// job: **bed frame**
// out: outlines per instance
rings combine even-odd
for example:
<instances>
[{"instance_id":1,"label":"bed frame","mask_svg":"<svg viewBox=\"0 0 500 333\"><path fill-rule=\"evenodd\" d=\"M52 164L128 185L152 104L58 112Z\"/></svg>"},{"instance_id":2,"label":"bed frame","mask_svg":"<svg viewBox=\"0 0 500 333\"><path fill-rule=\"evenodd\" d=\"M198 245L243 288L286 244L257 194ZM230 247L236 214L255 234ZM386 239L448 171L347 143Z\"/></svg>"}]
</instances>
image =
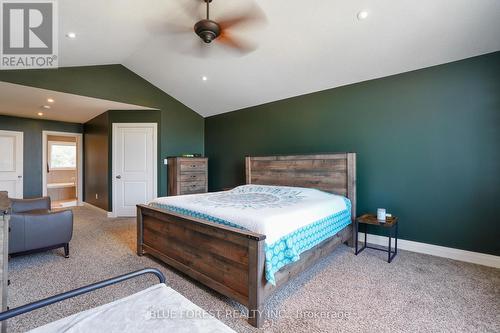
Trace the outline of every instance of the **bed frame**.
<instances>
[{"instance_id":1,"label":"bed frame","mask_svg":"<svg viewBox=\"0 0 500 333\"><path fill-rule=\"evenodd\" d=\"M147 274L153 274L158 278L160 283L166 283L166 279L162 272L154 268L147 268L136 271L98 282L82 287L65 292L40 300L2 312L0 314L0 322L50 305L62 301L106 287Z\"/></svg>"},{"instance_id":2,"label":"bed frame","mask_svg":"<svg viewBox=\"0 0 500 333\"><path fill-rule=\"evenodd\" d=\"M143 205L137 205L137 255L148 254L179 270L197 281L248 307L249 323L256 327L261 327L265 319L263 308L266 300L281 287L322 258L331 253L336 246L346 242L352 247L354 243L354 233L352 224L313 248L301 254L301 259L284 267L275 274L276 286L272 285L265 280L264 272L265 264L264 243L266 236L259 234ZM356 153L335 153L329 154L255 157L246 157L246 184L282 185L314 188L348 197L352 203L352 217L356 217Z\"/></svg>"}]
</instances>

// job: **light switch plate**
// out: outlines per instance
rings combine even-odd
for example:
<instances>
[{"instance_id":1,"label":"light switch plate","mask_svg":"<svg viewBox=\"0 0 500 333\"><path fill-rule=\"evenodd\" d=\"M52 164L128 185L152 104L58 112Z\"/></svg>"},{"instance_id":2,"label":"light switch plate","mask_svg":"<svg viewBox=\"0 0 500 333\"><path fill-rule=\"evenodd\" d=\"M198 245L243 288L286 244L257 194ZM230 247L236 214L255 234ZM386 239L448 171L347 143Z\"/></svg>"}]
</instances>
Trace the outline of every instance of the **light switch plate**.
<instances>
[{"instance_id":1,"label":"light switch plate","mask_svg":"<svg viewBox=\"0 0 500 333\"><path fill-rule=\"evenodd\" d=\"M164 165L168 165L168 159L164 159Z\"/></svg>"}]
</instances>

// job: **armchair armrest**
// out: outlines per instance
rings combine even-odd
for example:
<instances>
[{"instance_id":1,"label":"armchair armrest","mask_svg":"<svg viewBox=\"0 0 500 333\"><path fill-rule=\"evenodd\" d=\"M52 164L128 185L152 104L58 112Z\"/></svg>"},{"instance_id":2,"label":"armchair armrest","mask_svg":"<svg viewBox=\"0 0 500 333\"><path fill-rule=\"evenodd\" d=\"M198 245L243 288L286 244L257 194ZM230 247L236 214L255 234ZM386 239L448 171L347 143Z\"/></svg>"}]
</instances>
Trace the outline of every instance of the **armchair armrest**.
<instances>
[{"instance_id":1,"label":"armchair armrest","mask_svg":"<svg viewBox=\"0 0 500 333\"><path fill-rule=\"evenodd\" d=\"M29 199L11 199L11 209L12 213L21 213L30 211L35 210L50 210L51 204L50 197L41 197L43 198Z\"/></svg>"},{"instance_id":2,"label":"armchair armrest","mask_svg":"<svg viewBox=\"0 0 500 333\"><path fill-rule=\"evenodd\" d=\"M12 213L10 216L10 222L11 232L9 238L9 253L16 253L54 246L67 243L71 240L73 232L73 212L70 210L52 212L45 210L39 211L31 211L20 213Z\"/></svg>"}]
</instances>

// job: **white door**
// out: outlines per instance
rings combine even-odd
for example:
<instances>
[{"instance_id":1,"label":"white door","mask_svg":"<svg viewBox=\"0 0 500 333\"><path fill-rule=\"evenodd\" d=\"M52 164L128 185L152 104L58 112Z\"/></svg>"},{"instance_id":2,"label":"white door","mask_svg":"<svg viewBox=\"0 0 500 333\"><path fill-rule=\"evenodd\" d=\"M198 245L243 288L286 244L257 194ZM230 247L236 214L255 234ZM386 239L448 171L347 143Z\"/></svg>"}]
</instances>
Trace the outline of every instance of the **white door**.
<instances>
[{"instance_id":1,"label":"white door","mask_svg":"<svg viewBox=\"0 0 500 333\"><path fill-rule=\"evenodd\" d=\"M0 191L7 191L10 198L23 198L23 132L5 131L0 130Z\"/></svg>"},{"instance_id":2,"label":"white door","mask_svg":"<svg viewBox=\"0 0 500 333\"><path fill-rule=\"evenodd\" d=\"M112 163L113 167L113 216L136 216L136 205L147 203L156 197L157 191L156 166L157 161L156 138L156 123L128 124L123 124L113 123L113 159Z\"/></svg>"}]
</instances>

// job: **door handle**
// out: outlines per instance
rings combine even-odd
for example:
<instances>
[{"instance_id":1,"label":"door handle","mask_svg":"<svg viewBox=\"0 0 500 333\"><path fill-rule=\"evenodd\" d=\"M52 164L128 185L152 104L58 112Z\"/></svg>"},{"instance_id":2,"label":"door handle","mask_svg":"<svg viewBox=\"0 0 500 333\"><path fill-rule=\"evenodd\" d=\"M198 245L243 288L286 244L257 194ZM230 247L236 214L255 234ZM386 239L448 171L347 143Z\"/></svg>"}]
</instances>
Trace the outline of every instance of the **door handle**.
<instances>
[{"instance_id":1,"label":"door handle","mask_svg":"<svg viewBox=\"0 0 500 333\"><path fill-rule=\"evenodd\" d=\"M121 175L117 175L116 178L117 179L121 179Z\"/></svg>"},{"instance_id":2,"label":"door handle","mask_svg":"<svg viewBox=\"0 0 500 333\"><path fill-rule=\"evenodd\" d=\"M24 177L22 175L18 175L18 176L16 177L20 179Z\"/></svg>"}]
</instances>

